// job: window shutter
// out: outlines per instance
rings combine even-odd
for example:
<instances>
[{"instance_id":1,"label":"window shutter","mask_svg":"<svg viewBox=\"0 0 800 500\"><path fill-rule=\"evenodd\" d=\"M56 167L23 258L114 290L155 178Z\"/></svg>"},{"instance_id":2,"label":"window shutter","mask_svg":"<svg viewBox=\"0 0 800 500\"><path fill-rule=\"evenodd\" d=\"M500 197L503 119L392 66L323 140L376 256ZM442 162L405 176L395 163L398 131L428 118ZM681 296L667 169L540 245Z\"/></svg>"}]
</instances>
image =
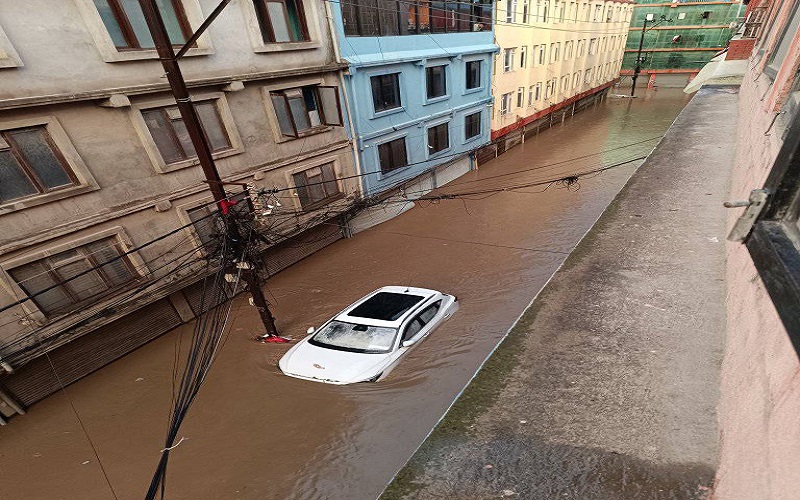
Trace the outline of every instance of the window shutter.
<instances>
[{"instance_id":1,"label":"window shutter","mask_svg":"<svg viewBox=\"0 0 800 500\"><path fill-rule=\"evenodd\" d=\"M318 86L317 88L320 103L321 117L323 125L336 126L343 126L343 121L340 98L337 86Z\"/></svg>"},{"instance_id":2,"label":"window shutter","mask_svg":"<svg viewBox=\"0 0 800 500\"><path fill-rule=\"evenodd\" d=\"M284 93L270 93L278 122L281 134L289 137L298 138L299 136L296 125L292 116L289 104L288 99Z\"/></svg>"}]
</instances>

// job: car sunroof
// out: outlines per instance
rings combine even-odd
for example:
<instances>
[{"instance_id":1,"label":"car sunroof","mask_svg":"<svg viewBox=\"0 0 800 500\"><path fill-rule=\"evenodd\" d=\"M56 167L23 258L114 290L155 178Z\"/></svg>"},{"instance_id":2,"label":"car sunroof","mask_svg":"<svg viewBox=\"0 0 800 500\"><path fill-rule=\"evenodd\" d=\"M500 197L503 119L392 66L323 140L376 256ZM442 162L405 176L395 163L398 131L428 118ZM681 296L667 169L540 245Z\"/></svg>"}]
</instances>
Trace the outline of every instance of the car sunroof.
<instances>
[{"instance_id":1,"label":"car sunroof","mask_svg":"<svg viewBox=\"0 0 800 500\"><path fill-rule=\"evenodd\" d=\"M352 310L347 314L350 316L387 321L393 321L399 318L412 307L424 299L424 296L387 292L379 292Z\"/></svg>"}]
</instances>

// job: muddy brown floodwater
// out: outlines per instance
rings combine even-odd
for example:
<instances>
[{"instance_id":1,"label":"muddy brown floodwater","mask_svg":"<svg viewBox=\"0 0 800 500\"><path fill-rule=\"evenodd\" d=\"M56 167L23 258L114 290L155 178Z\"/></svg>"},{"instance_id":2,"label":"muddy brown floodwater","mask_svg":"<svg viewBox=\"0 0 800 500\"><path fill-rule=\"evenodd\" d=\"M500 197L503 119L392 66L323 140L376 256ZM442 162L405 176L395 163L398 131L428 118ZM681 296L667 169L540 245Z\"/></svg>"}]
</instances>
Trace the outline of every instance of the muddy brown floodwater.
<instances>
[{"instance_id":1,"label":"muddy brown floodwater","mask_svg":"<svg viewBox=\"0 0 800 500\"><path fill-rule=\"evenodd\" d=\"M229 338L178 435L186 439L171 453L166 496L171 499L374 499L415 450L495 346L628 179L639 161L580 181L569 190L557 185L503 192L481 200L448 200L435 204L421 204L395 219L332 245L269 280L268 285L279 327L285 334L301 337L308 326L317 325L370 290L389 284L405 284L441 290L459 296L462 309L420 345L395 369L385 382L339 387L282 377L275 364L287 346L257 344L250 340L258 328L257 316L244 300L236 300ZM69 398L79 413L97 449L118 499L142 499L161 450L170 402L172 361L177 338L190 332L183 326L67 388ZM646 154L661 136L688 100L680 91L664 89L633 100L612 98L545 132L439 190L445 192L463 192L561 177ZM114 499L65 395L55 394L3 429L0 438L0 499Z\"/></svg>"}]
</instances>

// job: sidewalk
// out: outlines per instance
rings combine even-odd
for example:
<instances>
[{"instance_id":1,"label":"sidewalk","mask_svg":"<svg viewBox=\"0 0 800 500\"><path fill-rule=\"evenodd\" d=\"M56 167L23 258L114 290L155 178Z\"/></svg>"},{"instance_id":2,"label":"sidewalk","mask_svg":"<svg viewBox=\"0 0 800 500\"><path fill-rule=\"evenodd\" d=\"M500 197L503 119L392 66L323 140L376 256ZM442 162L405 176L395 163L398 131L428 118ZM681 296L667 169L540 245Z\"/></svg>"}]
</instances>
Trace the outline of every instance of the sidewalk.
<instances>
[{"instance_id":1,"label":"sidewalk","mask_svg":"<svg viewBox=\"0 0 800 500\"><path fill-rule=\"evenodd\" d=\"M602 499L639 498L699 498L710 488L717 461L718 436L716 410L725 326L725 202L735 150L736 94L731 88L702 89L686 107L656 149L549 283L428 439L385 492L383 498L583 498Z\"/></svg>"}]
</instances>

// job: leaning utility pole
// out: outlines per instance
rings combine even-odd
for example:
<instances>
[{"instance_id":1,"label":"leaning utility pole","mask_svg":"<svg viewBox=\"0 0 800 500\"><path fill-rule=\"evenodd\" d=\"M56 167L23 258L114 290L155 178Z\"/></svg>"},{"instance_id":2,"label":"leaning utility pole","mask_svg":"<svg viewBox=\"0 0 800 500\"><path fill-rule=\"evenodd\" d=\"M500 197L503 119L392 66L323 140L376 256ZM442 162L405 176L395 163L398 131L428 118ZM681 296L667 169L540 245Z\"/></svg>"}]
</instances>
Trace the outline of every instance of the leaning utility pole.
<instances>
[{"instance_id":1,"label":"leaning utility pole","mask_svg":"<svg viewBox=\"0 0 800 500\"><path fill-rule=\"evenodd\" d=\"M636 58L636 64L632 78L631 97L634 97L636 85L636 82L641 71L641 57L643 46L644 38L648 21L646 16L644 22L642 29L639 45Z\"/></svg>"},{"instance_id":2,"label":"leaning utility pole","mask_svg":"<svg viewBox=\"0 0 800 500\"><path fill-rule=\"evenodd\" d=\"M228 208L226 194L203 129L180 69L178 59L191 47L210 24L231 0L222 0L206 20L188 40L176 55L161 15L156 4L156 0L139 0L144 16L181 116L195 150L207 182L225 224L227 237L241 243L241 236L235 216ZM263 292L259 275L254 269L243 269L241 275L248 288L266 331L265 337L277 337L278 333L274 320Z\"/></svg>"},{"instance_id":3,"label":"leaning utility pole","mask_svg":"<svg viewBox=\"0 0 800 500\"><path fill-rule=\"evenodd\" d=\"M641 71L642 53L645 33L647 32L647 24L648 20L646 16L642 28L636 60L636 64L632 78L631 97L634 97L637 79ZM673 19L667 19L665 15L662 15L659 20L652 25L650 29L654 28L662 22L671 22Z\"/></svg>"}]
</instances>

